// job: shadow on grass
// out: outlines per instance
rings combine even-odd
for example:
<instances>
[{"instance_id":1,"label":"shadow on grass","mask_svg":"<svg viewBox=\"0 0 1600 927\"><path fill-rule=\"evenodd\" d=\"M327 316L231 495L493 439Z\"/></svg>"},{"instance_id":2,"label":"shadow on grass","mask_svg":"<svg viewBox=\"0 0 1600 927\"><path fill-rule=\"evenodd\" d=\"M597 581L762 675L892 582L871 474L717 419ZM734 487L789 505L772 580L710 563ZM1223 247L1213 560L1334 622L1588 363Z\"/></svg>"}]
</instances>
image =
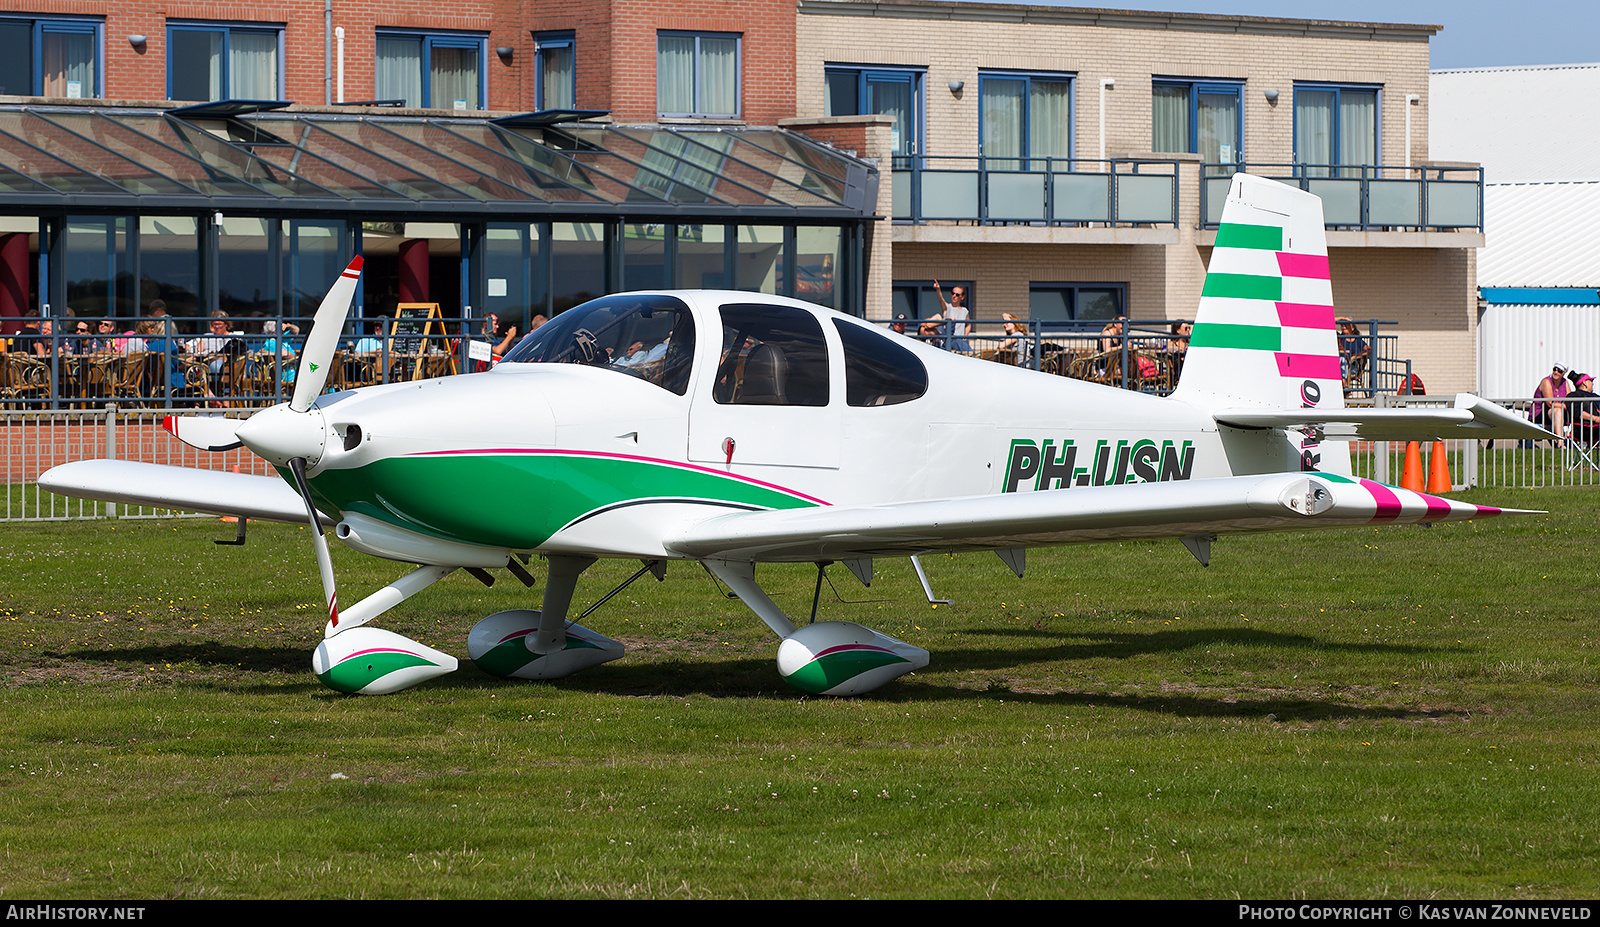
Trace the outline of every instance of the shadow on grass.
<instances>
[{"instance_id":1,"label":"shadow on grass","mask_svg":"<svg viewBox=\"0 0 1600 927\"><path fill-rule=\"evenodd\" d=\"M1152 694L1114 694L1105 692L1016 690L989 679L984 688L940 685L922 680L894 682L865 698L892 703L1008 701L1064 707L1115 707L1180 717L1275 717L1280 722L1338 721L1384 719L1448 719L1465 713L1349 703L1255 693L1246 698L1179 692ZM1436 653L1442 650L1405 645L1328 643L1308 636L1247 629L1166 630L1147 632L1064 631L1019 628L960 631L971 637L1044 640L1048 645L1013 649L969 648L936 650L928 675L1051 663L1128 658L1145 654L1171 653L1206 646L1324 650L1402 655ZM709 659L611 663L565 679L536 682L496 678L462 658L460 671L424 684L427 689L465 692L524 687L533 695L541 685L556 690L634 697L774 698L789 701L808 697L782 683L770 659ZM284 682L304 681L303 690L335 700L344 697L322 687L311 677L309 652L298 648L244 646L212 642L43 654L67 662L131 665L192 664L236 671L299 677L260 685L282 693ZM235 692L255 689L246 678L228 687Z\"/></svg>"},{"instance_id":2,"label":"shadow on grass","mask_svg":"<svg viewBox=\"0 0 1600 927\"><path fill-rule=\"evenodd\" d=\"M1473 652L1464 646L1447 648L1378 643L1329 642L1306 635L1238 628L1136 632L1110 631L1057 631L1036 628L970 629L959 632L962 636L1055 641L1054 645L1024 649L944 649L939 652L944 659L959 661L962 668L990 668L1050 660L1126 659L1145 654L1170 654L1207 646L1245 647L1255 649L1313 650L1340 653L1384 655L1422 655Z\"/></svg>"}]
</instances>

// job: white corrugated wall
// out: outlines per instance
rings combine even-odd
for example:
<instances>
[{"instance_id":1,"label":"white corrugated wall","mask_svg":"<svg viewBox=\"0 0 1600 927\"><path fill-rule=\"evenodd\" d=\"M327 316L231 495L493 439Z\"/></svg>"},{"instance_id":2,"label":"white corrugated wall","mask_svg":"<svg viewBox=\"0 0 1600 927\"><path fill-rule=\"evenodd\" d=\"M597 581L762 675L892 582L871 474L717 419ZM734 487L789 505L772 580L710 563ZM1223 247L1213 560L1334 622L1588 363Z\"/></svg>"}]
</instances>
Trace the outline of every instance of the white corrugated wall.
<instances>
[{"instance_id":1,"label":"white corrugated wall","mask_svg":"<svg viewBox=\"0 0 1600 927\"><path fill-rule=\"evenodd\" d=\"M1481 314L1478 327L1479 394L1489 399L1531 398L1541 379L1550 373L1552 364L1561 363L1574 370L1591 373L1600 378L1600 306L1506 305L1489 305Z\"/></svg>"}]
</instances>

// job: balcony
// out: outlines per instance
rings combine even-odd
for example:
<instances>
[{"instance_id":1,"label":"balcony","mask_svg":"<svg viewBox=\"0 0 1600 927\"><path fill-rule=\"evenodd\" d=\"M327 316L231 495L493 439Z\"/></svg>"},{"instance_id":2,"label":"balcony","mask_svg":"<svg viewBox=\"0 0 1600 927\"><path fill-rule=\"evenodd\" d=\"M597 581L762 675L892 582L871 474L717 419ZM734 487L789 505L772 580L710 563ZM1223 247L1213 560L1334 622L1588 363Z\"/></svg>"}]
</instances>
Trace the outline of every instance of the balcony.
<instances>
[{"instance_id":1,"label":"balcony","mask_svg":"<svg viewBox=\"0 0 1600 927\"><path fill-rule=\"evenodd\" d=\"M893 218L900 223L969 222L984 225L1025 225L1071 227L1098 225L1178 226L1179 211L1178 160L1105 160L921 156L896 159L892 177Z\"/></svg>"},{"instance_id":2,"label":"balcony","mask_svg":"<svg viewBox=\"0 0 1600 927\"><path fill-rule=\"evenodd\" d=\"M1246 172L1279 181L1316 194L1323 200L1325 226L1331 231L1483 232L1483 168L1474 164L1438 164L1409 167L1361 165L1325 165L1254 163L1242 166ZM1218 226L1229 183L1227 173L1239 169L1239 165L1207 164L1201 166L1201 204L1202 228L1214 230Z\"/></svg>"}]
</instances>

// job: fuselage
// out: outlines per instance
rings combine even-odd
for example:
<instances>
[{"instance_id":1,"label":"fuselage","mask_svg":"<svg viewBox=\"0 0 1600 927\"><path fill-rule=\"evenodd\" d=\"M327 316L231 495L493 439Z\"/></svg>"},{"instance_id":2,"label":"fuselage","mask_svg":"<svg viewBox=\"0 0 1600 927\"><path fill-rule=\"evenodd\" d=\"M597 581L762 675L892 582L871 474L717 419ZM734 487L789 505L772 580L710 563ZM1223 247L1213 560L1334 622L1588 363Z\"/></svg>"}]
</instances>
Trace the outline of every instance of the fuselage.
<instances>
[{"instance_id":1,"label":"fuselage","mask_svg":"<svg viewBox=\"0 0 1600 927\"><path fill-rule=\"evenodd\" d=\"M1181 402L955 355L811 304L745 293L694 291L658 295L684 305L694 329L674 331L683 369L669 388L617 363L536 363L506 362L487 373L374 387L324 396L315 406L329 434L325 449L309 470L311 489L323 511L360 514L426 536L519 551L580 551L630 557L665 557L662 542L684 524L732 511L883 503L1220 476L1263 469L1295 469L1256 434L1221 435L1208 412ZM810 338L821 332L815 355L805 364L797 341L782 361L783 338ZM881 387L871 364L893 363L903 374L893 387ZM759 367L779 371L777 389L753 386ZM754 336L732 319L780 319ZM774 367L760 352L770 343L781 357Z\"/></svg>"}]
</instances>

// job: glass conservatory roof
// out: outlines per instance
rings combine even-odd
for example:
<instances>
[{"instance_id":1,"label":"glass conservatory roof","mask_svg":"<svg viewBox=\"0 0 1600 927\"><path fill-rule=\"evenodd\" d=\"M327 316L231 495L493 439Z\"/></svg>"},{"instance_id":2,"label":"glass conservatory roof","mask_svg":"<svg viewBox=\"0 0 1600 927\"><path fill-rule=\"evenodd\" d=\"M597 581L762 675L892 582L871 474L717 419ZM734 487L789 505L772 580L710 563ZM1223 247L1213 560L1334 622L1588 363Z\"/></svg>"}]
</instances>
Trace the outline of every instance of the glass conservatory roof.
<instances>
[{"instance_id":1,"label":"glass conservatory roof","mask_svg":"<svg viewBox=\"0 0 1600 927\"><path fill-rule=\"evenodd\" d=\"M878 176L869 164L785 130L772 128L625 126L558 120L594 115L586 112L535 114L505 118L296 112L225 102L175 110L79 105L0 105L0 209L14 213L49 209L380 214L438 213L466 217L638 215L655 217L849 220L873 214Z\"/></svg>"}]
</instances>

